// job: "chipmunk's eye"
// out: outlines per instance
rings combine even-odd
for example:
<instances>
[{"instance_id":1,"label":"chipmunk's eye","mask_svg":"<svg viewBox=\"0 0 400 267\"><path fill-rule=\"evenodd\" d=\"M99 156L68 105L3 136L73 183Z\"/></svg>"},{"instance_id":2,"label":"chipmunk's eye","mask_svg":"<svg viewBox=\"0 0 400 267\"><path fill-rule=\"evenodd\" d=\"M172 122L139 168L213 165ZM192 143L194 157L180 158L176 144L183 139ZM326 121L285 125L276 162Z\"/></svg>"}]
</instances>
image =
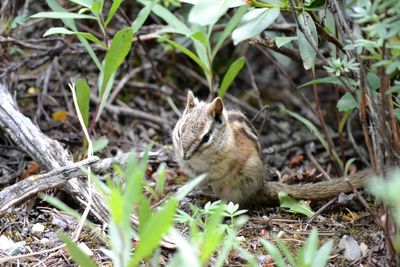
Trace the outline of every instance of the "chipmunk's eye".
<instances>
[{"instance_id":1,"label":"chipmunk's eye","mask_svg":"<svg viewBox=\"0 0 400 267\"><path fill-rule=\"evenodd\" d=\"M208 133L204 135L201 141L201 144L203 144L209 141L210 137L210 132L208 132Z\"/></svg>"}]
</instances>

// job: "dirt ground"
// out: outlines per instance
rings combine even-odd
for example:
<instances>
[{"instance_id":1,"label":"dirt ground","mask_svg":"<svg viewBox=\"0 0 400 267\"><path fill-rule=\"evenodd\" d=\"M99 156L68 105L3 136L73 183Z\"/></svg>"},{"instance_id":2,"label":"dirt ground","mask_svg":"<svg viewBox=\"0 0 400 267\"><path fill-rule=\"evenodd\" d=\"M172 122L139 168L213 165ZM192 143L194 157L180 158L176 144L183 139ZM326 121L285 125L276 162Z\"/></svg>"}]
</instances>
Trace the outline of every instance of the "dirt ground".
<instances>
[{"instance_id":1,"label":"dirt ground","mask_svg":"<svg viewBox=\"0 0 400 267\"><path fill-rule=\"evenodd\" d=\"M175 162L172 149L171 131L179 116L177 110L183 110L187 89L193 90L197 96L205 99L208 95L206 83L196 66L185 56L167 49L155 39L149 39L135 42L126 61L118 72L114 91L118 92L103 113L93 132L93 139L106 135L109 145L97 155L101 157L111 157L117 154L134 150L142 150L150 144L154 151L165 151L168 159L167 193L174 192L187 180ZM312 182L324 180L319 167L335 177L335 168L327 153L313 134L297 121L279 111L282 105L318 123L317 118L312 108L315 100L309 88L297 90L296 86L310 80L310 75L304 72L301 65L260 47L245 45L235 48L229 43L218 56L216 71L223 74L228 58L246 55L247 64L224 99L228 106L239 108L251 119L268 104L269 108L259 114L253 123L260 133L265 166L281 180L289 183ZM30 118L47 136L62 143L77 160L81 157L83 136L73 105L68 83L78 78L86 78L91 87L95 88L98 74L95 66L77 39L72 36L41 38L48 27L61 24L54 20L32 19L16 28L4 31L0 37L0 81L7 85L23 114ZM304 243L313 226L319 229L321 244L332 238L335 244L331 254L329 266L385 266L386 246L382 232L354 195L340 196L328 202L310 203L318 215L311 219L298 215L293 215L278 207L269 207L247 212L249 220L238 234L244 237L243 245L249 252L258 255L261 266L272 266L258 239L262 237L269 239L276 233L293 249ZM34 198L20 206L9 209L7 213L0 216L0 236L6 236L16 242L23 242L16 254L28 254L5 266L21 264L28 266L72 266L73 262L66 251L46 251L61 244L55 233L61 229L72 234L77 224L75 220L38 199ZM40 171L38 164L15 144L4 132L0 130L0 190ZM364 151L362 136L356 121L350 123L343 137L336 135L337 124L335 106L336 98L334 90L328 86L319 89L321 107L338 151L346 158L359 157L356 149ZM111 267L110 259L100 249L106 245L85 230L80 238L93 252L97 263ZM361 249L362 256L355 260L347 260L338 244L345 235L352 238ZM15 15L25 11L31 14L46 10L45 6L32 2L25 6L17 0L10 8L10 14ZM166 125L130 115L129 110L140 110L166 121ZM154 32L159 22L153 17L139 32L139 37ZM247 263L233 252L226 266L241 266ZM123 7L128 18L132 18L139 8L130 3L125 3ZM187 200L202 206L208 200L193 195L180 204L185 207ZM76 209L83 211L76 203L68 203L71 198L60 190L56 195ZM125 23L122 15L117 14L116 20L111 27L111 33ZM364 160L357 160L351 167L352 172L366 168ZM154 179L152 174L158 167L149 165L148 180ZM83 29L97 34L93 26L80 24ZM38 223L45 227L40 234L32 229ZM374 203L367 193L362 193L373 208ZM170 256L166 250L161 256L161 263ZM105 51L95 47L100 55ZM92 109L97 104L93 98ZM348 142L350 134L354 142Z\"/></svg>"}]
</instances>

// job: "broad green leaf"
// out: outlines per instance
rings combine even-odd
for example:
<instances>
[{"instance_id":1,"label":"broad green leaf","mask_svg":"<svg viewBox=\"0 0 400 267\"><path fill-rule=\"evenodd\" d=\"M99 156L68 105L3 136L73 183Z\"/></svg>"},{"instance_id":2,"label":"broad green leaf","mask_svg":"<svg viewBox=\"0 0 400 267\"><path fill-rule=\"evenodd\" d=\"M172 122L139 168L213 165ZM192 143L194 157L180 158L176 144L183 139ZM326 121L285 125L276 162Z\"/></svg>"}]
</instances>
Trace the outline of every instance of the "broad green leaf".
<instances>
[{"instance_id":1,"label":"broad green leaf","mask_svg":"<svg viewBox=\"0 0 400 267\"><path fill-rule=\"evenodd\" d=\"M379 76L372 72L368 72L367 77L367 82L369 86L372 90L378 90L376 89L380 88L380 80Z\"/></svg>"},{"instance_id":2,"label":"broad green leaf","mask_svg":"<svg viewBox=\"0 0 400 267\"><path fill-rule=\"evenodd\" d=\"M154 1L149 5L145 6L139 13L131 25L132 32L135 33L140 29L148 17L152 10L154 6Z\"/></svg>"},{"instance_id":3,"label":"broad green leaf","mask_svg":"<svg viewBox=\"0 0 400 267\"><path fill-rule=\"evenodd\" d=\"M192 7L189 13L189 22L195 24L203 26L214 25L218 21L220 17L226 13L229 8L229 3L230 5L231 0L203 0L197 4Z\"/></svg>"},{"instance_id":4,"label":"broad green leaf","mask_svg":"<svg viewBox=\"0 0 400 267\"><path fill-rule=\"evenodd\" d=\"M176 230L173 227L170 232L170 234L173 239L174 240L178 250L178 252L174 254L174 255L171 260L169 260L166 266L169 267L179 267L186 266L195 267L199 267L201 266L199 260L198 254L196 252L192 247L191 243ZM158 262L157 260L157 264L153 264L153 266L157 266Z\"/></svg>"},{"instance_id":5,"label":"broad green leaf","mask_svg":"<svg viewBox=\"0 0 400 267\"><path fill-rule=\"evenodd\" d=\"M303 66L307 71L315 66L316 57L316 53L312 45L308 41L306 37L301 30L297 28L298 43L301 57L303 61ZM298 17L299 23L304 30L312 39L318 49L318 37L315 24L311 17L308 13L302 12Z\"/></svg>"},{"instance_id":6,"label":"broad green leaf","mask_svg":"<svg viewBox=\"0 0 400 267\"><path fill-rule=\"evenodd\" d=\"M234 29L239 23L244 14L246 13L248 9L248 5L245 5L241 7L235 12L235 14L229 21L227 25L222 33L219 37L217 42L212 52L212 59L214 59L219 50L226 39L232 32Z\"/></svg>"},{"instance_id":7,"label":"broad green leaf","mask_svg":"<svg viewBox=\"0 0 400 267\"><path fill-rule=\"evenodd\" d=\"M124 28L117 32L113 38L111 45L105 57L104 68L104 76L103 80L102 85L99 91L100 100L102 100L105 93L105 89L111 77L117 70L121 64L122 64L129 52L131 47L133 35L131 28Z\"/></svg>"},{"instance_id":8,"label":"broad green leaf","mask_svg":"<svg viewBox=\"0 0 400 267\"><path fill-rule=\"evenodd\" d=\"M310 235L300 250L298 254L298 259L300 267L301 266L311 266L311 265L315 258L318 247L318 232L316 228L313 228Z\"/></svg>"},{"instance_id":9,"label":"broad green leaf","mask_svg":"<svg viewBox=\"0 0 400 267\"><path fill-rule=\"evenodd\" d=\"M288 266L286 265L281 253L271 242L264 239L260 239L260 243L262 244L264 248L272 257L274 261L274 264L279 267L284 267Z\"/></svg>"},{"instance_id":10,"label":"broad green leaf","mask_svg":"<svg viewBox=\"0 0 400 267\"><path fill-rule=\"evenodd\" d=\"M175 32L179 32L181 34L188 36L192 33L192 31L172 13L169 10L158 4L153 3L153 1L142 0L138 0L138 2L142 3L142 4L147 6L150 5L154 5L152 12L155 14L174 28L175 28Z\"/></svg>"},{"instance_id":11,"label":"broad green leaf","mask_svg":"<svg viewBox=\"0 0 400 267\"><path fill-rule=\"evenodd\" d=\"M244 57L240 57L240 58L233 62L230 66L223 79L220 87L218 91L218 96L223 97L235 78L244 66L246 60Z\"/></svg>"},{"instance_id":12,"label":"broad green leaf","mask_svg":"<svg viewBox=\"0 0 400 267\"><path fill-rule=\"evenodd\" d=\"M135 251L131 260L129 266L137 266L140 260L144 259L150 256L153 250L158 247L160 242L165 234L166 234L173 224L173 219L177 209L178 200L174 198L170 198L156 213L154 213L143 228L143 231L140 232L141 239L139 244Z\"/></svg>"},{"instance_id":13,"label":"broad green leaf","mask_svg":"<svg viewBox=\"0 0 400 267\"><path fill-rule=\"evenodd\" d=\"M72 239L63 233L59 232L57 234L62 241L66 244L69 252L71 256L76 263L81 266L90 267L95 267L98 265L88 256L77 246Z\"/></svg>"},{"instance_id":14,"label":"broad green leaf","mask_svg":"<svg viewBox=\"0 0 400 267\"><path fill-rule=\"evenodd\" d=\"M279 48L289 43L294 40L297 40L298 38L297 36L293 36L287 37L289 36L284 36L282 37L278 36L276 37L275 38L275 42L278 48Z\"/></svg>"},{"instance_id":15,"label":"broad green leaf","mask_svg":"<svg viewBox=\"0 0 400 267\"><path fill-rule=\"evenodd\" d=\"M168 43L173 46L186 55L198 64L203 70L207 75L210 75L211 73L210 69L200 60L200 58L191 51L185 47L174 41L166 38L164 37L158 37L162 40Z\"/></svg>"},{"instance_id":16,"label":"broad green leaf","mask_svg":"<svg viewBox=\"0 0 400 267\"><path fill-rule=\"evenodd\" d=\"M326 266L329 258L330 252L333 246L333 242L334 241L330 240L324 244L317 252L314 260L312 264L312 267L315 267Z\"/></svg>"},{"instance_id":17,"label":"broad green leaf","mask_svg":"<svg viewBox=\"0 0 400 267\"><path fill-rule=\"evenodd\" d=\"M310 207L310 206L305 203L305 202L301 200L297 200L289 196L288 195L287 193L283 192L279 192L278 195L280 202L280 206L289 209L286 211L293 213L307 215L305 216L310 217L314 215L314 213Z\"/></svg>"},{"instance_id":18,"label":"broad green leaf","mask_svg":"<svg viewBox=\"0 0 400 267\"><path fill-rule=\"evenodd\" d=\"M255 8L257 9L252 9L247 12L242 18L241 22L237 28L232 32L232 38L235 45L244 40L254 37L262 32L273 23L280 13L280 8L273 8L269 9L265 8Z\"/></svg>"},{"instance_id":19,"label":"broad green leaf","mask_svg":"<svg viewBox=\"0 0 400 267\"><path fill-rule=\"evenodd\" d=\"M140 204L143 194L142 190L145 173L147 165L148 155L148 151L147 149L144 155L139 164L136 159L136 156L134 152L132 152L128 159L126 168L125 173L126 179L126 183L124 195L124 201L132 203L131 210L133 205ZM124 212L129 214L130 209Z\"/></svg>"},{"instance_id":20,"label":"broad green leaf","mask_svg":"<svg viewBox=\"0 0 400 267\"><path fill-rule=\"evenodd\" d=\"M203 44L206 45L208 44L208 42L207 38L203 32L199 31L194 33L190 36L193 38Z\"/></svg>"},{"instance_id":21,"label":"broad green leaf","mask_svg":"<svg viewBox=\"0 0 400 267\"><path fill-rule=\"evenodd\" d=\"M400 91L400 85L395 85L391 87L387 90L386 94L395 93L399 93Z\"/></svg>"},{"instance_id":22,"label":"broad green leaf","mask_svg":"<svg viewBox=\"0 0 400 267\"><path fill-rule=\"evenodd\" d=\"M338 77L334 76L332 77L326 77L310 81L299 86L298 88L300 88L308 86L315 84L333 84L341 86L343 86L342 82L341 81ZM350 79L349 79L349 81L354 81Z\"/></svg>"},{"instance_id":23,"label":"broad green leaf","mask_svg":"<svg viewBox=\"0 0 400 267\"><path fill-rule=\"evenodd\" d=\"M78 38L92 59L95 63L99 70L103 71L103 66L100 62L97 56L94 52L89 43L86 39L81 36L78 36ZM53 11L58 12L67 12L67 10L60 6L60 4L55 0L46 0L46 2ZM73 19L69 19L63 18L65 19L61 19L66 26L72 30L76 32L78 32L78 30L75 23Z\"/></svg>"},{"instance_id":24,"label":"broad green leaf","mask_svg":"<svg viewBox=\"0 0 400 267\"><path fill-rule=\"evenodd\" d=\"M340 98L337 104L337 107L340 112L346 112L352 110L357 107L358 107L358 103L357 102L351 94L352 93L347 92Z\"/></svg>"},{"instance_id":25,"label":"broad green leaf","mask_svg":"<svg viewBox=\"0 0 400 267\"><path fill-rule=\"evenodd\" d=\"M119 7L122 2L122 0L113 0L113 2L108 14L107 18L104 24L106 28L107 26L111 20L113 18Z\"/></svg>"},{"instance_id":26,"label":"broad green leaf","mask_svg":"<svg viewBox=\"0 0 400 267\"><path fill-rule=\"evenodd\" d=\"M40 12L30 16L33 18L41 18L60 19L96 19L96 17L90 15L74 13L70 12Z\"/></svg>"},{"instance_id":27,"label":"broad green leaf","mask_svg":"<svg viewBox=\"0 0 400 267\"><path fill-rule=\"evenodd\" d=\"M109 141L106 136L102 136L94 140L93 145L93 153L98 152L105 148L108 145Z\"/></svg>"}]
</instances>

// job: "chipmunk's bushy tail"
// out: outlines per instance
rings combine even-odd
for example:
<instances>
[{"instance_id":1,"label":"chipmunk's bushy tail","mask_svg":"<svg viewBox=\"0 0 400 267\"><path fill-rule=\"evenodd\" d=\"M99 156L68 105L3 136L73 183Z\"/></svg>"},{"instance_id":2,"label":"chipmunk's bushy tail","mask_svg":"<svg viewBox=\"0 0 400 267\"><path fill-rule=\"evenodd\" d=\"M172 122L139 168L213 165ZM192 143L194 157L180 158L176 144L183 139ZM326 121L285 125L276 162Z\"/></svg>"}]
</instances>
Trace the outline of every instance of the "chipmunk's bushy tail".
<instances>
[{"instance_id":1,"label":"chipmunk's bushy tail","mask_svg":"<svg viewBox=\"0 0 400 267\"><path fill-rule=\"evenodd\" d=\"M375 175L371 169L367 169L352 175L332 180L314 183L289 185L278 182L266 182L262 191L257 193L257 205L275 205L279 203L278 193L282 191L287 193L290 196L296 199L312 200L317 201L331 198L343 192L345 193L353 191L353 188L359 188L365 186L368 181Z\"/></svg>"}]
</instances>

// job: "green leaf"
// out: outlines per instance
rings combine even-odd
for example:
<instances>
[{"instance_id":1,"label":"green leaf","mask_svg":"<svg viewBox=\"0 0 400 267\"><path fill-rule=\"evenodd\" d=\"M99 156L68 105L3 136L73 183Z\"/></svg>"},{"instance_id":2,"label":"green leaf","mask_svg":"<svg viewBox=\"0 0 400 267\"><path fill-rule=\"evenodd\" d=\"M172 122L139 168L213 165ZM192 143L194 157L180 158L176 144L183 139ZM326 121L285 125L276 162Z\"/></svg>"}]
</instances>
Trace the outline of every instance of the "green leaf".
<instances>
[{"instance_id":1,"label":"green leaf","mask_svg":"<svg viewBox=\"0 0 400 267\"><path fill-rule=\"evenodd\" d=\"M350 110L346 112L345 113L342 117L339 123L338 129L338 133L341 134L343 133L343 130L346 122L350 116L353 110L352 108L351 110Z\"/></svg>"},{"instance_id":2,"label":"green leaf","mask_svg":"<svg viewBox=\"0 0 400 267\"><path fill-rule=\"evenodd\" d=\"M90 88L85 79L78 79L76 82L76 92L77 100L79 111L81 115L85 125L85 127L88 127L89 121L89 114L90 94Z\"/></svg>"},{"instance_id":3,"label":"green leaf","mask_svg":"<svg viewBox=\"0 0 400 267\"><path fill-rule=\"evenodd\" d=\"M162 40L168 43L173 46L186 55L198 64L203 70L207 75L210 75L211 73L210 69L200 60L200 58L191 51L185 47L174 41L166 38L164 37L158 37Z\"/></svg>"},{"instance_id":4,"label":"green leaf","mask_svg":"<svg viewBox=\"0 0 400 267\"><path fill-rule=\"evenodd\" d=\"M108 145L109 141L106 136L102 136L94 140L93 145L93 153L98 152L105 148Z\"/></svg>"},{"instance_id":5,"label":"green leaf","mask_svg":"<svg viewBox=\"0 0 400 267\"><path fill-rule=\"evenodd\" d=\"M281 253L271 242L264 239L260 239L260 242L268 253L271 255L274 261L274 264L279 267L285 267L287 266L285 263Z\"/></svg>"},{"instance_id":6,"label":"green leaf","mask_svg":"<svg viewBox=\"0 0 400 267\"><path fill-rule=\"evenodd\" d=\"M350 111L359 106L357 102L351 94L352 93L347 92L340 98L337 104L337 107L340 112L345 112Z\"/></svg>"},{"instance_id":7,"label":"green leaf","mask_svg":"<svg viewBox=\"0 0 400 267\"><path fill-rule=\"evenodd\" d=\"M277 236L274 237L274 238L280 250L282 251L286 258L289 263L290 266L296 266L296 263L294 258L292 254L288 248L281 239Z\"/></svg>"},{"instance_id":8,"label":"green leaf","mask_svg":"<svg viewBox=\"0 0 400 267\"><path fill-rule=\"evenodd\" d=\"M111 90L112 86L109 86L109 82L114 74L125 59L129 52L131 47L133 35L131 28L124 28L117 32L114 37L110 47L105 57L104 66L104 71L102 83L99 92L99 97L101 102L105 103L106 99L104 96L109 94L109 90ZM99 109L97 114L96 121L97 121L101 113L102 109ZM106 88L109 89L107 93Z\"/></svg>"},{"instance_id":9,"label":"green leaf","mask_svg":"<svg viewBox=\"0 0 400 267\"><path fill-rule=\"evenodd\" d=\"M143 226L143 231L140 231L140 235L141 239L139 244L135 251L134 255L131 259L129 266L137 266L140 260L144 259L150 256L153 250L158 247L161 240L173 224L173 219L176 212L176 208L178 203L178 200L174 198L171 198L148 220L147 224Z\"/></svg>"},{"instance_id":10,"label":"green leaf","mask_svg":"<svg viewBox=\"0 0 400 267\"><path fill-rule=\"evenodd\" d=\"M221 223L223 218L222 214L223 206L219 206L214 212L208 219L206 223L205 230L203 237L203 242L200 247L200 260L203 266L204 266L207 261L212 254L217 248L221 242L225 230L221 227Z\"/></svg>"},{"instance_id":11,"label":"green leaf","mask_svg":"<svg viewBox=\"0 0 400 267\"><path fill-rule=\"evenodd\" d=\"M74 13L70 12L40 12L30 16L33 18L41 18L60 19L96 19L96 17L90 15Z\"/></svg>"},{"instance_id":12,"label":"green leaf","mask_svg":"<svg viewBox=\"0 0 400 267\"><path fill-rule=\"evenodd\" d=\"M226 39L232 32L234 29L239 23L244 14L246 13L248 9L248 5L243 5L245 6L242 6L236 11L234 16L230 19L227 25L222 33L219 37L217 42L212 52L212 57L210 58L214 59L219 50Z\"/></svg>"},{"instance_id":13,"label":"green leaf","mask_svg":"<svg viewBox=\"0 0 400 267\"><path fill-rule=\"evenodd\" d=\"M132 32L135 33L140 29L148 17L152 10L155 2L154 1L149 5L145 6L139 13L131 25Z\"/></svg>"},{"instance_id":14,"label":"green leaf","mask_svg":"<svg viewBox=\"0 0 400 267\"><path fill-rule=\"evenodd\" d=\"M203 26L214 25L218 21L220 17L226 13L229 8L229 4L231 0L221 0L217 1L213 0L202 0L197 4L192 7L189 13L189 22L195 24Z\"/></svg>"},{"instance_id":15,"label":"green leaf","mask_svg":"<svg viewBox=\"0 0 400 267\"><path fill-rule=\"evenodd\" d=\"M282 37L278 36L276 37L275 38L275 42L278 48L279 48L289 43L294 40L297 40L298 38L297 36L293 36L287 37L289 36L284 36Z\"/></svg>"},{"instance_id":16,"label":"green leaf","mask_svg":"<svg viewBox=\"0 0 400 267\"><path fill-rule=\"evenodd\" d=\"M113 0L113 2L108 14L107 18L104 24L106 28L107 26L111 20L113 18L119 7L122 2L122 0Z\"/></svg>"},{"instance_id":17,"label":"green leaf","mask_svg":"<svg viewBox=\"0 0 400 267\"><path fill-rule=\"evenodd\" d=\"M302 214L308 216L306 217L310 217L314 215L314 210L313 212L309 205L307 205L304 201L291 198L287 193L283 192L279 192L278 195L280 202L280 206L284 208L288 208L288 212L294 213L297 214Z\"/></svg>"},{"instance_id":18,"label":"green leaf","mask_svg":"<svg viewBox=\"0 0 400 267\"><path fill-rule=\"evenodd\" d=\"M280 8L269 8L271 9L263 8L255 8L257 9L252 9L247 12L242 18L240 25L232 32L232 38L235 45L239 43L244 40L251 38L261 33L273 23L280 13Z\"/></svg>"},{"instance_id":19,"label":"green leaf","mask_svg":"<svg viewBox=\"0 0 400 267\"><path fill-rule=\"evenodd\" d=\"M310 235L303 246L300 250L298 254L299 267L300 266L311 266L311 265L315 258L318 246L318 231L314 228L313 228Z\"/></svg>"},{"instance_id":20,"label":"green leaf","mask_svg":"<svg viewBox=\"0 0 400 267\"><path fill-rule=\"evenodd\" d=\"M144 230L145 225L147 224L150 219L152 215L151 206L151 204L148 198L144 197L141 200L141 201L139 209L139 232L143 232Z\"/></svg>"},{"instance_id":21,"label":"green leaf","mask_svg":"<svg viewBox=\"0 0 400 267\"><path fill-rule=\"evenodd\" d=\"M90 267L95 267L98 265L88 256L75 244L73 240L63 233L60 232L57 234L62 241L66 244L69 252L71 256L76 263L81 266Z\"/></svg>"},{"instance_id":22,"label":"green leaf","mask_svg":"<svg viewBox=\"0 0 400 267\"><path fill-rule=\"evenodd\" d=\"M307 70L314 68L316 59L316 53L312 45L308 42L306 37L301 30L297 27L298 46L299 44L300 55L303 61L303 67ZM315 24L311 17L308 13L302 12L298 17L299 23L306 33L308 32L317 47L318 47L318 37Z\"/></svg>"},{"instance_id":23,"label":"green leaf","mask_svg":"<svg viewBox=\"0 0 400 267\"><path fill-rule=\"evenodd\" d=\"M372 90L378 90L376 89L380 88L380 80L379 76L372 72L368 72L367 77L367 82L369 86Z\"/></svg>"},{"instance_id":24,"label":"green leaf","mask_svg":"<svg viewBox=\"0 0 400 267\"><path fill-rule=\"evenodd\" d=\"M206 175L202 174L191 180L183 186L179 188L176 194L175 195L175 199L176 197L179 201L181 200L191 191L205 179Z\"/></svg>"},{"instance_id":25,"label":"green leaf","mask_svg":"<svg viewBox=\"0 0 400 267\"><path fill-rule=\"evenodd\" d=\"M400 120L400 108L395 108L394 111L396 117L399 122Z\"/></svg>"},{"instance_id":26,"label":"green leaf","mask_svg":"<svg viewBox=\"0 0 400 267\"><path fill-rule=\"evenodd\" d=\"M72 2L76 4L90 9L92 6L94 1L90 0L69 0Z\"/></svg>"},{"instance_id":27,"label":"green leaf","mask_svg":"<svg viewBox=\"0 0 400 267\"><path fill-rule=\"evenodd\" d=\"M298 88L300 88L308 86L315 84L333 84L341 86L343 86L342 82L341 81L338 77L334 76L335 77L326 77L310 81L299 86ZM348 79L351 81L353 81L354 80Z\"/></svg>"},{"instance_id":28,"label":"green leaf","mask_svg":"<svg viewBox=\"0 0 400 267\"><path fill-rule=\"evenodd\" d=\"M103 47L105 47L105 46L104 42L103 42L93 35L93 34L85 32L78 32L69 30L63 27L51 27L53 28L49 28L44 34L43 37L45 37L49 35L58 34L65 34L70 35L74 34L75 35L80 36L88 40L92 41L97 44Z\"/></svg>"},{"instance_id":29,"label":"green leaf","mask_svg":"<svg viewBox=\"0 0 400 267\"><path fill-rule=\"evenodd\" d=\"M95 63L99 70L103 70L103 66L100 62L97 56L94 52L89 43L86 39L81 36L78 36L78 38ZM46 0L46 2L53 11L60 12L67 12L67 10L60 6L60 4L55 0ZM68 19L64 18L63 20L62 18L63 23L72 30L76 32L78 32L78 30L75 23L73 19Z\"/></svg>"},{"instance_id":30,"label":"green leaf","mask_svg":"<svg viewBox=\"0 0 400 267\"><path fill-rule=\"evenodd\" d=\"M174 28L175 32L178 33L188 36L193 32L172 13L169 10L158 4L154 4L152 11L155 14L170 25L170 26ZM149 5L153 5L153 1L139 0L137 1L147 6Z\"/></svg>"},{"instance_id":31,"label":"green leaf","mask_svg":"<svg viewBox=\"0 0 400 267\"><path fill-rule=\"evenodd\" d=\"M334 241L330 240L324 244L317 252L314 260L312 264L312 267L315 267L326 266L329 258L330 252L333 246L333 242Z\"/></svg>"},{"instance_id":32,"label":"green leaf","mask_svg":"<svg viewBox=\"0 0 400 267\"><path fill-rule=\"evenodd\" d=\"M235 78L244 66L245 62L246 64L246 60L244 57L240 57L240 58L233 62L230 66L223 79L220 87L218 91L218 96L223 97Z\"/></svg>"},{"instance_id":33,"label":"green leaf","mask_svg":"<svg viewBox=\"0 0 400 267\"><path fill-rule=\"evenodd\" d=\"M114 188L111 192L109 200L109 204L112 221L113 220L117 226L122 224L124 215L122 214L126 211L124 211L124 203L123 198L120 191L118 189Z\"/></svg>"},{"instance_id":34,"label":"green leaf","mask_svg":"<svg viewBox=\"0 0 400 267\"><path fill-rule=\"evenodd\" d=\"M307 5L305 5L305 9L308 10L315 10L315 11L323 9L325 5L325 0L313 0L312 2Z\"/></svg>"}]
</instances>

